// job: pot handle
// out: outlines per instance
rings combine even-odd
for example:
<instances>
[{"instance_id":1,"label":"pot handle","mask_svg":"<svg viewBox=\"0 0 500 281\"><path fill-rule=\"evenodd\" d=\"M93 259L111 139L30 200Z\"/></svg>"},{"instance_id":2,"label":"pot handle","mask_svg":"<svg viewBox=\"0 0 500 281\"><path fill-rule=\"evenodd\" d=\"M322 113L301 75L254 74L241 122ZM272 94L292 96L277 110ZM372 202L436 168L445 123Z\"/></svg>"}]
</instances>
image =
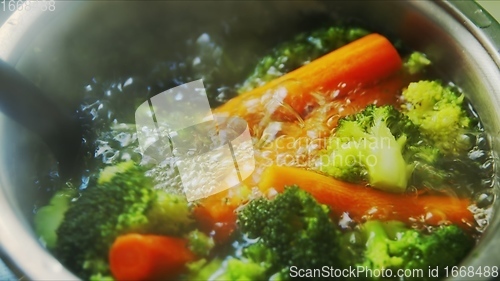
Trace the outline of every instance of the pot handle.
<instances>
[{"instance_id":1,"label":"pot handle","mask_svg":"<svg viewBox=\"0 0 500 281\"><path fill-rule=\"evenodd\" d=\"M460 19L474 36L479 39L484 46L492 46L496 54L492 54L493 58L500 67L500 25L498 21L479 4L474 1L448 1L449 6L460 11L460 13L468 17ZM456 16L458 13L451 13Z\"/></svg>"}]
</instances>

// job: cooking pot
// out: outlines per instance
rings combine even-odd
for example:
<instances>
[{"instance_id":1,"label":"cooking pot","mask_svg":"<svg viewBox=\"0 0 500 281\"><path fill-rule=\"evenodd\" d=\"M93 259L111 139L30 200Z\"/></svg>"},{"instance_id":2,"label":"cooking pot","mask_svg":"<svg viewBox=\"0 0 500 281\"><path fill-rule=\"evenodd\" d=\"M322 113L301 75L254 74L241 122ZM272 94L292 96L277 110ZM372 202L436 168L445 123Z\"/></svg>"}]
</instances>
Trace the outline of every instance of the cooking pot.
<instances>
[{"instance_id":1,"label":"cooking pot","mask_svg":"<svg viewBox=\"0 0 500 281\"><path fill-rule=\"evenodd\" d=\"M307 1L277 2L171 1L122 1L101 2L93 1L29 1L32 7L22 6L0 27L0 57L11 64L60 104L71 110L77 109L84 85L96 77L104 80L123 75L139 75L147 71L159 59L167 59L181 49L185 41L206 31L219 39L229 32L237 35L231 51L242 56L251 56L302 30L338 18L363 25L392 38L399 38L403 44L427 54L443 78L453 81L462 88L477 110L489 134L495 160L500 149L500 54L500 25L473 1L382 1ZM78 278L64 268L37 240L32 227L33 209L43 188L35 183L38 176L52 169L55 160L39 138L0 113L0 255L18 276L33 280L73 280ZM500 266L500 206L496 200L492 209L490 224L477 246L461 264L468 266ZM496 197L499 189L497 181L489 196ZM3 10L13 9L8 0Z\"/></svg>"}]
</instances>

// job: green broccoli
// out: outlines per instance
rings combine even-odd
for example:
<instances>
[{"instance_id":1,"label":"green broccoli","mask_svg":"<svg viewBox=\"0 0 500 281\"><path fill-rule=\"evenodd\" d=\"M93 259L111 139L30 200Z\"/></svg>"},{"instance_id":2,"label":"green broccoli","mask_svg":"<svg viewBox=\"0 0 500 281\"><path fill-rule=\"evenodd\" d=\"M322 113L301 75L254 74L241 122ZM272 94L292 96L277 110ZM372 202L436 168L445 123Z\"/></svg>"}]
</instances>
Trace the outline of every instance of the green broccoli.
<instances>
[{"instance_id":1,"label":"green broccoli","mask_svg":"<svg viewBox=\"0 0 500 281\"><path fill-rule=\"evenodd\" d=\"M425 56L425 54L418 52L414 52L410 54L410 55L405 61L403 66L407 73L411 75L417 74L423 71L427 66L431 65L431 61Z\"/></svg>"},{"instance_id":2,"label":"green broccoli","mask_svg":"<svg viewBox=\"0 0 500 281\"><path fill-rule=\"evenodd\" d=\"M194 225L194 220L191 216L191 209L185 196L177 194L168 193L160 190L155 190L155 197L146 213L148 221L146 225L142 227L143 230L138 232L144 232L162 235L179 235L192 229Z\"/></svg>"},{"instance_id":3,"label":"green broccoli","mask_svg":"<svg viewBox=\"0 0 500 281\"><path fill-rule=\"evenodd\" d=\"M187 280L283 280L282 269L278 268L280 271L274 271L276 255L261 243L258 242L243 249L239 257L229 256L224 259L219 258L215 258L211 260L203 259L188 264L188 274L183 277Z\"/></svg>"},{"instance_id":4,"label":"green broccoli","mask_svg":"<svg viewBox=\"0 0 500 281\"><path fill-rule=\"evenodd\" d=\"M443 271L446 266L453 266L459 263L472 248L475 242L471 237L456 225L440 226L428 235L414 229L407 228L402 222L394 221L381 222L376 220L364 223L359 229L345 234L341 241L346 245L341 252L343 267L355 266L365 268L365 280L380 280L371 274L369 270L390 270L394 279L397 269L421 269L421 275L397 280L410 280L414 278L420 280L430 279L428 272L429 268L441 270L438 276L443 277Z\"/></svg>"},{"instance_id":5,"label":"green broccoli","mask_svg":"<svg viewBox=\"0 0 500 281\"><path fill-rule=\"evenodd\" d=\"M473 117L469 115L464 106L464 95L457 92L452 86L443 86L439 81L431 81L423 80L418 82L410 83L408 87L403 91L402 96L404 102L403 106L404 112L414 123L420 127L424 135L445 155L458 155L466 151L471 148L472 144L467 134L472 131Z\"/></svg>"},{"instance_id":6,"label":"green broccoli","mask_svg":"<svg viewBox=\"0 0 500 281\"><path fill-rule=\"evenodd\" d=\"M346 181L355 182L367 180L372 187L391 192L405 192L415 166L414 162L434 163L439 157L439 151L426 143L422 138L418 127L407 117L392 106L381 106L369 105L363 111L340 119L336 131L330 138L326 151L322 156L320 170L329 175Z\"/></svg>"},{"instance_id":7,"label":"green broccoli","mask_svg":"<svg viewBox=\"0 0 500 281\"><path fill-rule=\"evenodd\" d=\"M224 260L217 258L210 261L203 259L197 261L189 264L188 265L189 274L183 279L188 280L259 280L265 280L265 269L260 266L260 265L249 260L243 260L231 257Z\"/></svg>"},{"instance_id":8,"label":"green broccoli","mask_svg":"<svg viewBox=\"0 0 500 281\"><path fill-rule=\"evenodd\" d=\"M181 280L214 280L213 276L222 268L222 260L218 258L213 259L209 261L205 257L196 261L187 264L186 266L188 273L181 277Z\"/></svg>"},{"instance_id":9,"label":"green broccoli","mask_svg":"<svg viewBox=\"0 0 500 281\"><path fill-rule=\"evenodd\" d=\"M189 249L198 257L204 257L208 256L210 252L213 248L215 245L213 238L208 236L204 233L196 229L187 234L188 244Z\"/></svg>"},{"instance_id":10,"label":"green broccoli","mask_svg":"<svg viewBox=\"0 0 500 281\"><path fill-rule=\"evenodd\" d=\"M474 146L468 153L462 152L458 155L451 155L442 153L442 149L425 131L421 126L413 123L410 117L392 106L381 106L369 105L359 113L347 116L339 120L338 126L333 135L329 138L327 148L320 156L319 171L339 179L351 182L369 182L371 186L382 190L394 192L405 192L408 186L419 188L430 188L438 190L443 187L453 187L455 192L470 196L474 186L490 176L491 172L482 170L482 163L487 162L490 157L485 155L478 159L483 153L481 149L481 138L476 136ZM480 136L479 129L475 129Z\"/></svg>"},{"instance_id":11,"label":"green broccoli","mask_svg":"<svg viewBox=\"0 0 500 281\"><path fill-rule=\"evenodd\" d=\"M268 55L261 59L251 74L245 81L238 91L239 93L243 93L264 84L317 58L329 52L368 34L368 31L360 28L331 27L315 30L314 32L302 33L298 35L292 40L277 47Z\"/></svg>"},{"instance_id":12,"label":"green broccoli","mask_svg":"<svg viewBox=\"0 0 500 281\"><path fill-rule=\"evenodd\" d=\"M330 218L330 209L325 205L319 204L311 195L296 186L286 188L284 192L278 195L272 200L261 198L252 201L238 213L238 223L240 230L250 238L255 238L267 249L276 255L270 258L272 272L281 272L283 276L288 276L287 272L292 265L302 268L318 268L325 265L335 265L338 259L337 255L339 231Z\"/></svg>"},{"instance_id":13,"label":"green broccoli","mask_svg":"<svg viewBox=\"0 0 500 281\"><path fill-rule=\"evenodd\" d=\"M351 182L368 182L373 187L390 192L405 192L408 186L419 188L429 188L438 190L444 187L453 187L455 192L470 196L476 186L491 177L492 170L483 168L491 158L483 149L484 143L483 132L476 117L464 109L463 96L458 96L448 87L444 87L437 82L421 81L410 85L403 95L406 102L401 112L392 106L380 106L370 105L360 112L340 119L336 131L329 139L327 147L320 156L319 171L339 179ZM413 105L410 101L415 102L418 106Z\"/></svg>"},{"instance_id":14,"label":"green broccoli","mask_svg":"<svg viewBox=\"0 0 500 281\"><path fill-rule=\"evenodd\" d=\"M40 241L49 249L53 249L55 247L57 240L57 230L64 218L64 213L68 210L70 202L77 194L76 190L68 188L59 190L51 199L48 205L40 208L36 213L34 219L35 232L40 237Z\"/></svg>"},{"instance_id":15,"label":"green broccoli","mask_svg":"<svg viewBox=\"0 0 500 281\"><path fill-rule=\"evenodd\" d=\"M80 277L87 279L92 276L106 276L110 274L107 259L109 248L117 236L132 232L154 234L183 235L188 232L193 224L193 220L186 199L179 195L167 194L163 191L154 189L151 179L145 175L145 169L131 161L127 161L113 166L106 167L101 173L96 185L89 187L83 191L78 199L71 203L62 223L57 230L58 239L54 250L57 257L71 270Z\"/></svg>"}]
</instances>

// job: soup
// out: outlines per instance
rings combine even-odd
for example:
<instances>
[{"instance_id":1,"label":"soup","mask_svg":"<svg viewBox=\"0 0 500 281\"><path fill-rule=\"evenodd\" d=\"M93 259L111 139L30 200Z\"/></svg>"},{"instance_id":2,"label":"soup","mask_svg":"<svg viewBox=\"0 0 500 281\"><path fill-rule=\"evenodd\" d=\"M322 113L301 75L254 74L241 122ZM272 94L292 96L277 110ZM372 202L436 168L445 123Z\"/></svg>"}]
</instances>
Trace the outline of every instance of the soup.
<instances>
[{"instance_id":1,"label":"soup","mask_svg":"<svg viewBox=\"0 0 500 281\"><path fill-rule=\"evenodd\" d=\"M444 81L425 54L399 47L396 41L362 28L349 26L323 26L288 38L268 51L268 55L257 61L254 68L232 64L210 33L202 33L186 44L193 53L176 61L159 62L149 75L108 81L92 80L84 88L85 98L78 113L86 125L84 167L79 178L64 182L52 174L51 179L56 178L52 197L46 206L37 208L34 223L41 240L67 268L83 279L149 280L157 279L204 280L278 280L296 277L405 280L451 277L458 264L469 252L488 224L491 200L488 191L493 185L493 162L486 134L474 109L453 81ZM214 125L214 130L198 127L177 133L176 147L164 143L151 154L139 146L140 133L150 137L155 132L135 126L136 108L160 92L202 78L214 116L228 118L227 127L238 122L248 129L253 154L248 176L238 178L241 184L226 184L227 173L207 181L205 175L218 170L219 164L215 161L203 166L199 157L232 141L223 137L223 123ZM222 189L193 200L186 198L185 181L180 172L180 164L193 172L188 178L201 184L201 190L209 189L215 181ZM183 107L168 116L181 119L178 114L197 115L190 108ZM170 102L180 104L191 96L182 94ZM498 275L498 267L484 267L493 278ZM206 135L221 137L207 143ZM177 157L180 149L191 158ZM247 166L238 165L237 169L241 175ZM240 72L248 77L237 80ZM246 155L233 154L238 159Z\"/></svg>"}]
</instances>

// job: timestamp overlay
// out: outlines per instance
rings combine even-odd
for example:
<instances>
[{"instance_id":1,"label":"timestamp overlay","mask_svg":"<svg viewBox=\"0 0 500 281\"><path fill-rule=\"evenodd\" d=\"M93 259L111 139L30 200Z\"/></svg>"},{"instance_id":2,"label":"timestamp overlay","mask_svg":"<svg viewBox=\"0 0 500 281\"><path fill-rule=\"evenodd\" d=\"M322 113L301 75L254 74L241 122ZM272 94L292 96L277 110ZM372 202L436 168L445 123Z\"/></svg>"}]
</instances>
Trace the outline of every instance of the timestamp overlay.
<instances>
[{"instance_id":1,"label":"timestamp overlay","mask_svg":"<svg viewBox=\"0 0 500 281\"><path fill-rule=\"evenodd\" d=\"M26 11L35 10L51 12L56 10L56 0L0 0L0 9L5 12Z\"/></svg>"}]
</instances>

